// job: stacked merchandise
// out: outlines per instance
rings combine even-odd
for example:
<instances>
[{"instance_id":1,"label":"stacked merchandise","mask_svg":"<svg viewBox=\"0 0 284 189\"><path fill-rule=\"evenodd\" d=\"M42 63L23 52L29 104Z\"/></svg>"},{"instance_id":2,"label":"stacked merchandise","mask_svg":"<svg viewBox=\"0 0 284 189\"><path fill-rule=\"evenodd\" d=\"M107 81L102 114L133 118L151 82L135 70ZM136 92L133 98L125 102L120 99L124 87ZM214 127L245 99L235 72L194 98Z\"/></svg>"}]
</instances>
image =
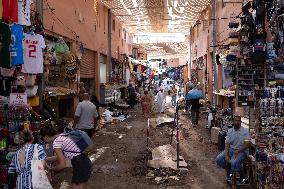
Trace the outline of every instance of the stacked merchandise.
<instances>
[{"instance_id":1,"label":"stacked merchandise","mask_svg":"<svg viewBox=\"0 0 284 189\"><path fill-rule=\"evenodd\" d=\"M283 141L284 133L283 127L284 125L284 87L280 87L276 88L266 88L260 102L260 118L261 123L259 126L257 134L256 141L257 152L256 159L258 163L257 170L258 180L258 184L259 188L265 187L276 188L281 188L284 186L284 182L283 178L284 174L284 139Z\"/></svg>"},{"instance_id":2,"label":"stacked merchandise","mask_svg":"<svg viewBox=\"0 0 284 189\"><path fill-rule=\"evenodd\" d=\"M21 93L26 93L30 98L37 97L36 74L43 74L43 50L45 47L45 42L43 36L35 33L43 31L41 25L37 20L33 20L36 24L32 26L30 17L32 0L26 0L22 1L16 0L1 0L0 11L0 94L1 98L6 100L0 102L0 155L0 188L5 188L8 182L7 171L9 157L13 154L21 144L19 137L20 133L25 127L26 129L39 128L39 123L34 121L34 120L30 113L28 105L18 106L20 107L7 106L8 98L12 92Z\"/></svg>"},{"instance_id":3,"label":"stacked merchandise","mask_svg":"<svg viewBox=\"0 0 284 189\"><path fill-rule=\"evenodd\" d=\"M2 186L4 187L7 182L8 175L7 172L7 166L8 162L6 159L7 151L6 153L7 145L7 137L8 133L6 128L5 128L2 126L6 123L7 113L6 115L8 104L8 98L2 97L0 97L0 187Z\"/></svg>"},{"instance_id":4,"label":"stacked merchandise","mask_svg":"<svg viewBox=\"0 0 284 189\"><path fill-rule=\"evenodd\" d=\"M256 155L257 164L258 188L284 188L284 139L283 141L284 133L283 127L284 125L284 65L284 34L284 1L268 1L265 3L260 1L256 3L254 8L260 13L266 15L272 36L272 41L267 42L266 56L267 78L267 86L260 95L259 106L260 104L260 113L259 111L260 123L257 130L256 141L257 154Z\"/></svg>"},{"instance_id":5,"label":"stacked merchandise","mask_svg":"<svg viewBox=\"0 0 284 189\"><path fill-rule=\"evenodd\" d=\"M37 119L34 114L33 115L30 106L16 106L12 105L8 107L6 102L4 106L5 111L4 120L1 124L0 133L0 154L1 162L0 167L1 165L0 180L0 187L2 183L3 188L7 182L8 169L9 161L16 151L22 146L22 142L20 139L20 134L23 129L28 129L32 130L36 141L37 141L39 137L39 131L41 124Z\"/></svg>"},{"instance_id":6,"label":"stacked merchandise","mask_svg":"<svg viewBox=\"0 0 284 189\"><path fill-rule=\"evenodd\" d=\"M265 43L266 36L265 25L265 17L263 13L251 8L252 8L251 2L247 2L242 8L241 22L240 37L240 53L241 57L237 65L237 96L238 104L242 106L253 106L255 98L255 93L264 89L265 83L265 68L265 52L266 48ZM261 0L256 2L261 4Z\"/></svg>"},{"instance_id":7,"label":"stacked merchandise","mask_svg":"<svg viewBox=\"0 0 284 189\"><path fill-rule=\"evenodd\" d=\"M8 97L12 91L13 87L15 88L13 91L21 93L26 92L31 99L37 96L36 76L43 73L43 50L45 47L45 42L43 36L35 33L42 32L42 27L38 20L33 20L34 25L31 25L30 12L32 0L19 1L15 0L10 0L6 1L1 1L2 5L0 7L4 9L0 14L0 59L1 57L0 66L0 95ZM24 82L28 76L27 83Z\"/></svg>"}]
</instances>

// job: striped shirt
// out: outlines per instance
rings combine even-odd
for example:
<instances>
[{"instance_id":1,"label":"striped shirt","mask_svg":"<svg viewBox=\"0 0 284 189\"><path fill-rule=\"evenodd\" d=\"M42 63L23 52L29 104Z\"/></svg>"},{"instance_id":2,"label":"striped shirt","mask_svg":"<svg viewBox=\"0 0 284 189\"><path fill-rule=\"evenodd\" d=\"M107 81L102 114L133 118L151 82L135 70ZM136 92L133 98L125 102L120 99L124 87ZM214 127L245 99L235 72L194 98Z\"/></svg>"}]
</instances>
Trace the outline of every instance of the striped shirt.
<instances>
[{"instance_id":1,"label":"striped shirt","mask_svg":"<svg viewBox=\"0 0 284 189\"><path fill-rule=\"evenodd\" d=\"M53 149L60 149L62 150L65 157L71 159L76 156L77 156L81 154L80 150L74 141L68 137L63 135L60 135L54 140L53 145Z\"/></svg>"},{"instance_id":2,"label":"striped shirt","mask_svg":"<svg viewBox=\"0 0 284 189\"><path fill-rule=\"evenodd\" d=\"M14 155L8 170L9 174L16 173L17 173L16 189L32 189L32 176L31 165L31 161L33 158L34 153L34 149L37 148L38 152L38 158L39 160L43 160L46 158L46 154L42 146L37 144L29 144L25 150L25 161L24 165L21 165L19 160L21 149L16 152L15 155Z\"/></svg>"}]
</instances>

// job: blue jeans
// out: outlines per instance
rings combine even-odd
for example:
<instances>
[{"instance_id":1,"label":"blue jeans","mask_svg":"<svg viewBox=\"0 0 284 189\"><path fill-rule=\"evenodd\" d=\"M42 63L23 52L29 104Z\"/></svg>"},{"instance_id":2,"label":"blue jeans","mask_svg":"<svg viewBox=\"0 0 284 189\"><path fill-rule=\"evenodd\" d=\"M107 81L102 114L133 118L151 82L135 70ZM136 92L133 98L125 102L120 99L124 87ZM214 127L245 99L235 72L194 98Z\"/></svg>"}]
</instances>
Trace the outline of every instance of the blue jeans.
<instances>
[{"instance_id":1,"label":"blue jeans","mask_svg":"<svg viewBox=\"0 0 284 189\"><path fill-rule=\"evenodd\" d=\"M176 102L177 96L175 95L176 96L172 96L171 100L172 106L176 106Z\"/></svg>"},{"instance_id":2,"label":"blue jeans","mask_svg":"<svg viewBox=\"0 0 284 189\"><path fill-rule=\"evenodd\" d=\"M236 159L232 158L234 155L234 149L230 148L229 153L230 158L231 170L235 172L239 172L241 169L242 163L245 159L247 156L248 155L244 152L240 153L237 157ZM221 152L216 158L216 162L219 167L224 168L225 168L226 161L225 158L225 151Z\"/></svg>"}]
</instances>

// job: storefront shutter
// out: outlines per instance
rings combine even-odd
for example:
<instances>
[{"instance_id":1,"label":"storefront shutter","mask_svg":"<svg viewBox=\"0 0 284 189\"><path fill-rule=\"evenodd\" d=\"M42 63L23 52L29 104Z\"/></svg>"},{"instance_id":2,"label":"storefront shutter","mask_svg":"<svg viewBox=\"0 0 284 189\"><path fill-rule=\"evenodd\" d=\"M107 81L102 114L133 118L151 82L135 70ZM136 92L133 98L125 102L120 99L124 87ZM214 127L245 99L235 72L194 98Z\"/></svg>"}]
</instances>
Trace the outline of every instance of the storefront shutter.
<instances>
[{"instance_id":1,"label":"storefront shutter","mask_svg":"<svg viewBox=\"0 0 284 189\"><path fill-rule=\"evenodd\" d=\"M99 59L99 63L106 64L107 62L107 56L103 54L100 54Z\"/></svg>"},{"instance_id":2,"label":"storefront shutter","mask_svg":"<svg viewBox=\"0 0 284 189\"><path fill-rule=\"evenodd\" d=\"M95 52L87 49L85 49L85 51L83 55L82 56L80 67L80 77L83 78L95 78L95 72L96 74L95 66L96 62L95 61Z\"/></svg>"}]
</instances>

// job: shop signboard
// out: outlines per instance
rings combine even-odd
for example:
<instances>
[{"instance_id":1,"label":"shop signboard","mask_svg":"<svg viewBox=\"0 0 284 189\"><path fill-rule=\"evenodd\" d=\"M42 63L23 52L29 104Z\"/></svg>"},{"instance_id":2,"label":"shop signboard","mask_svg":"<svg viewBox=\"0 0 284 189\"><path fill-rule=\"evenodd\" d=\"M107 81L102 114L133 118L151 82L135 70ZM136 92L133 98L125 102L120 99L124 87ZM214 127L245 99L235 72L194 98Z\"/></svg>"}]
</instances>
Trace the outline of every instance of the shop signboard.
<instances>
[{"instance_id":1,"label":"shop signboard","mask_svg":"<svg viewBox=\"0 0 284 189\"><path fill-rule=\"evenodd\" d=\"M25 93L11 93L10 96L9 105L27 105L27 94Z\"/></svg>"}]
</instances>

